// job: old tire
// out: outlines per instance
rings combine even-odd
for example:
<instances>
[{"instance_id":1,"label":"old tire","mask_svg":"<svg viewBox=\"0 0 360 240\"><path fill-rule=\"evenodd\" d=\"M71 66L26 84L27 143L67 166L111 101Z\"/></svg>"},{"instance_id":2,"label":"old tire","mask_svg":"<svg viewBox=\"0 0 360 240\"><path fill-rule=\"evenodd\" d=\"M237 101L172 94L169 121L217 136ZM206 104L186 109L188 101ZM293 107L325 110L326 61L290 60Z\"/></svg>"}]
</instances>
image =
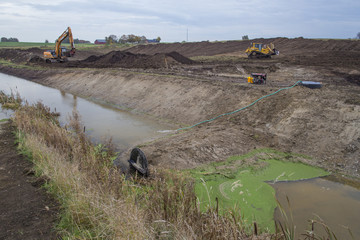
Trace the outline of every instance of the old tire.
<instances>
[{"instance_id":1,"label":"old tire","mask_svg":"<svg viewBox=\"0 0 360 240\"><path fill-rule=\"evenodd\" d=\"M148 164L148 162L144 153L138 148L134 148L131 152L129 161L131 170L139 172L141 174L146 177L149 175ZM138 168L140 167L141 169Z\"/></svg>"}]
</instances>

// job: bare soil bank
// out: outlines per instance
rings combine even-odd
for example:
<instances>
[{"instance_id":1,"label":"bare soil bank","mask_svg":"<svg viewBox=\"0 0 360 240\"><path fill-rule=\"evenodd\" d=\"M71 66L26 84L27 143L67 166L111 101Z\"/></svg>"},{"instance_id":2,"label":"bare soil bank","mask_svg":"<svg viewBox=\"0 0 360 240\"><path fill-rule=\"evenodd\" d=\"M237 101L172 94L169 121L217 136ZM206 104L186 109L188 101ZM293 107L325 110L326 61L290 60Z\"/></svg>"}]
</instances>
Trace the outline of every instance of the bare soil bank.
<instances>
[{"instance_id":1,"label":"bare soil bank","mask_svg":"<svg viewBox=\"0 0 360 240\"><path fill-rule=\"evenodd\" d=\"M30 170L31 166L30 162L18 154L14 142L14 136L12 133L13 129L10 124L11 123L0 123L0 213L0 239L56 239L56 234L54 231L55 222L57 219L58 208L56 202L50 198L40 186L44 183L44 179L37 179Z\"/></svg>"},{"instance_id":2,"label":"bare soil bank","mask_svg":"<svg viewBox=\"0 0 360 240\"><path fill-rule=\"evenodd\" d=\"M163 44L133 47L127 51L148 54L155 52L162 53L176 50L186 56L221 54L213 59L191 64L177 64L166 68L122 69L118 68L92 69L47 68L43 70L13 69L2 67L0 71L9 73L69 92L95 99L106 101L132 110L175 122L183 126L190 125L245 106L257 99L300 80L321 81L324 86L320 89L310 89L299 86L263 100L247 110L238 113L192 129L183 133L167 137L142 147L152 165L174 168L190 168L206 162L223 160L232 155L245 153L255 148L271 147L276 149L309 155L314 158L308 163L359 177L360 133L360 74L359 70L360 42L347 40L332 40L284 39L280 38L262 41L273 41L283 55L267 60L249 60L243 57L243 51L250 42L240 41L221 43L207 43ZM264 72L268 74L268 84L261 86L246 84L246 77L252 72ZM222 58L229 55L235 57L231 59ZM343 54L338 54L347 49ZM241 46L246 43L246 47Z\"/></svg>"}]
</instances>

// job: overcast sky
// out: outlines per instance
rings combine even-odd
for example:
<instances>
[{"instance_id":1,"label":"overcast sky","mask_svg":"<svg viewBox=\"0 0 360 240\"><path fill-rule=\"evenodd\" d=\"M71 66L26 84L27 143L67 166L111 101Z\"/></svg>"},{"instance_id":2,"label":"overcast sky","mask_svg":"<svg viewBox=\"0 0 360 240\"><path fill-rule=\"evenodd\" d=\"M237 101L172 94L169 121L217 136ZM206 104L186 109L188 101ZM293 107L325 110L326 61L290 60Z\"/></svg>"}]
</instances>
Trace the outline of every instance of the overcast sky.
<instances>
[{"instance_id":1,"label":"overcast sky","mask_svg":"<svg viewBox=\"0 0 360 240\"><path fill-rule=\"evenodd\" d=\"M321 38L354 38L360 30L360 0L235 0L138 0L134 1L126 0L75 0L71 1L63 0L0 0L0 37L15 37L24 42L43 42L47 40L53 42L69 25L72 29L74 38L88 40L92 42L96 39L102 39L111 34L119 36L126 34L144 35L148 38L161 37L162 41L169 42L180 42L186 40L188 28L188 41L219 40L236 40L247 34L250 38L290 37Z\"/></svg>"}]
</instances>

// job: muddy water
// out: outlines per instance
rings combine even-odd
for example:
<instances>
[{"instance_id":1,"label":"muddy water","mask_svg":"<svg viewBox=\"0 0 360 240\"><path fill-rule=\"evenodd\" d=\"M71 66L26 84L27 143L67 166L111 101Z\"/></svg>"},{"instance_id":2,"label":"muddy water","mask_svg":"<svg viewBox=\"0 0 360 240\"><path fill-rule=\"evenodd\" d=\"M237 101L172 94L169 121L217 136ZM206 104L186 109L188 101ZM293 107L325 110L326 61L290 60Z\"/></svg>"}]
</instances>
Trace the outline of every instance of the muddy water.
<instances>
[{"instance_id":1,"label":"muddy water","mask_svg":"<svg viewBox=\"0 0 360 240\"><path fill-rule=\"evenodd\" d=\"M137 115L108 106L109 105L95 103L68 93L62 92L56 89L47 87L42 85L19 78L0 73L0 89L6 93L19 92L22 98L27 100L31 104L40 101L51 108L51 110L55 110L60 113L60 122L65 123L72 112L74 108L81 114L82 121L86 128L86 130L95 141L103 139L105 137L112 137L113 141L116 145L118 149L122 150L148 140L161 136L158 131L164 129L169 129L169 126L165 126L149 119L145 119ZM0 119L9 117L9 112L1 109L0 114Z\"/></svg>"},{"instance_id":2,"label":"muddy water","mask_svg":"<svg viewBox=\"0 0 360 240\"><path fill-rule=\"evenodd\" d=\"M345 240L350 239L360 239L360 190L340 183L330 181L325 178L318 178L308 180L292 182L279 182L273 185L276 191L276 195L284 209L286 209L287 215L290 219L290 211L292 212L294 221L296 228L297 237L306 230L310 230L309 224L307 224L309 219L313 219L318 220L320 218L326 223L339 239ZM319 234L324 234L324 228L319 224L315 224L314 231ZM281 220L281 215L279 209L275 210L275 220ZM352 238L346 227L350 228L354 237ZM291 204L289 209L286 197L287 195Z\"/></svg>"}]
</instances>

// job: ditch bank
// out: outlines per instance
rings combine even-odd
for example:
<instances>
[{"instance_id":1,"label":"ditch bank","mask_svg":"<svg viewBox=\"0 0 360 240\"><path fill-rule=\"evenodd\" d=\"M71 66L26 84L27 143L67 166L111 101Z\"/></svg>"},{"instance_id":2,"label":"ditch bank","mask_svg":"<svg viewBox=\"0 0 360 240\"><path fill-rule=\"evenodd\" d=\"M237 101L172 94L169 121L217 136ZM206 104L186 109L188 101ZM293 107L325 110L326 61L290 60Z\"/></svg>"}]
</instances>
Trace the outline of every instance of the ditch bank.
<instances>
[{"instance_id":1,"label":"ditch bank","mask_svg":"<svg viewBox=\"0 0 360 240\"><path fill-rule=\"evenodd\" d=\"M152 165L179 169L192 168L204 163L224 160L229 156L245 154L255 148L270 147L281 151L305 154L313 158L306 160L307 164L322 167L330 171L335 171L349 175L359 177L360 126L360 105L355 101L347 101L356 98L358 90L355 85L333 84L328 78L323 88L314 90L298 86L263 100L246 110L230 116L220 118L213 122L200 125L188 131L171 135L157 141L141 146ZM0 71L14 75L87 98L108 103L135 112L152 116L158 119L177 123L179 127L187 126L243 107L263 96L274 92L279 89L269 86L260 86L203 79L118 69L46 69L42 70L9 68L2 66Z\"/></svg>"}]
</instances>

